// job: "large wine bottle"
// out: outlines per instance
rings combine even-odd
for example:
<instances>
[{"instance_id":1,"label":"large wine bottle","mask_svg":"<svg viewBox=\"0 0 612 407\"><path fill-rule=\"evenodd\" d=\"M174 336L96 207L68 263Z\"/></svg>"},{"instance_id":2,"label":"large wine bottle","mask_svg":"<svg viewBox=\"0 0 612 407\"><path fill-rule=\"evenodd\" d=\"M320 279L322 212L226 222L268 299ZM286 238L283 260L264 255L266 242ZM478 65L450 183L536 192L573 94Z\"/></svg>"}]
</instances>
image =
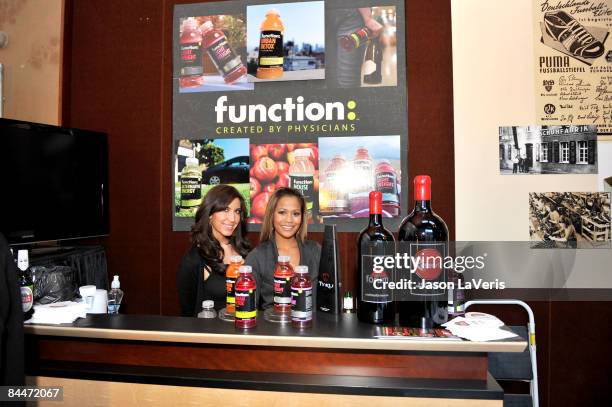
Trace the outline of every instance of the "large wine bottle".
<instances>
[{"instance_id":1,"label":"large wine bottle","mask_svg":"<svg viewBox=\"0 0 612 407\"><path fill-rule=\"evenodd\" d=\"M382 283L392 281L393 277L392 273L373 267L373 257L387 255L393 256L395 251L395 240L391 232L384 228L382 222L382 193L378 191L369 193L369 203L370 213L368 226L360 233L358 241L358 299L357 316L360 321L378 324L393 324L395 320L395 310L392 291L385 288Z\"/></svg>"},{"instance_id":2,"label":"large wine bottle","mask_svg":"<svg viewBox=\"0 0 612 407\"><path fill-rule=\"evenodd\" d=\"M447 293L437 288L425 288L428 283L442 282L446 281L446 273L444 267L444 259L448 254L448 229L444 221L433 212L431 205L431 178L426 175L419 175L414 178L414 187L415 205L413 210L403 221L399 229L398 240L406 242L415 242L405 246L410 251L410 255L420 260L420 264L411 275L411 279L419 288L412 289L410 298L398 301L399 315L399 323L404 326L428 329L446 322L448 318L447 309ZM403 246L406 244L398 243Z\"/></svg>"}]
</instances>

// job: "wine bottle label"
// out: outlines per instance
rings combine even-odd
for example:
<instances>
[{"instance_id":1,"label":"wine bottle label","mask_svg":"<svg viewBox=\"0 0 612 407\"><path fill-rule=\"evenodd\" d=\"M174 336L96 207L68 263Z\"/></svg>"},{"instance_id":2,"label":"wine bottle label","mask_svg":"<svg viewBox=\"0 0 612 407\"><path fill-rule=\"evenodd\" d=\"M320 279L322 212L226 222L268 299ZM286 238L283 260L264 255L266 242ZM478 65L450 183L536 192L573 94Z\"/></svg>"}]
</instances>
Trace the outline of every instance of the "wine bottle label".
<instances>
[{"instance_id":1,"label":"wine bottle label","mask_svg":"<svg viewBox=\"0 0 612 407\"><path fill-rule=\"evenodd\" d=\"M289 277L274 277L274 303L279 304L284 304L288 305L291 304L291 286L290 282L291 278Z\"/></svg>"},{"instance_id":2,"label":"wine bottle label","mask_svg":"<svg viewBox=\"0 0 612 407\"><path fill-rule=\"evenodd\" d=\"M23 312L25 313L31 310L33 306L33 291L32 286L21 286L20 289L22 308Z\"/></svg>"},{"instance_id":3,"label":"wine bottle label","mask_svg":"<svg viewBox=\"0 0 612 407\"><path fill-rule=\"evenodd\" d=\"M208 48L207 52L213 63L219 72L224 76L226 75L238 66L242 64L240 57L234 53L225 37L222 37L221 39Z\"/></svg>"},{"instance_id":4,"label":"wine bottle label","mask_svg":"<svg viewBox=\"0 0 612 407\"><path fill-rule=\"evenodd\" d=\"M447 243L443 242L433 242L429 243L418 243L410 244L410 255L417 259L417 266L413 273L410 274L410 279L412 283L410 291L412 295L429 297L438 296L442 296L441 300L447 299L447 292L444 287L447 280L447 273L445 267L445 260L447 252Z\"/></svg>"},{"instance_id":5,"label":"wine bottle label","mask_svg":"<svg viewBox=\"0 0 612 407\"><path fill-rule=\"evenodd\" d=\"M291 317L293 321L308 321L312 319L313 310L312 291L312 287L302 288L291 287Z\"/></svg>"},{"instance_id":6,"label":"wine bottle label","mask_svg":"<svg viewBox=\"0 0 612 407\"><path fill-rule=\"evenodd\" d=\"M201 179L198 177L192 177L182 176L181 179L181 207L186 208L190 208L198 206L201 202Z\"/></svg>"},{"instance_id":7,"label":"wine bottle label","mask_svg":"<svg viewBox=\"0 0 612 407\"><path fill-rule=\"evenodd\" d=\"M196 75L200 75L203 73L202 56L202 49L200 43L192 43L188 44L180 44L180 75L183 76Z\"/></svg>"},{"instance_id":8,"label":"wine bottle label","mask_svg":"<svg viewBox=\"0 0 612 407\"><path fill-rule=\"evenodd\" d=\"M391 289L389 289L388 283L392 280L387 272L383 270L379 271L378 267L374 266L374 261L375 255L362 255L361 260L361 301L372 303L387 303L393 301L393 294Z\"/></svg>"},{"instance_id":9,"label":"wine bottle label","mask_svg":"<svg viewBox=\"0 0 612 407\"><path fill-rule=\"evenodd\" d=\"M235 304L235 286L236 278L227 277L226 280L226 303L229 304Z\"/></svg>"},{"instance_id":10,"label":"wine bottle label","mask_svg":"<svg viewBox=\"0 0 612 407\"><path fill-rule=\"evenodd\" d=\"M256 314L257 314L255 293L256 291L251 289L247 291L236 291L235 296L236 305L235 316L236 319L246 321L244 320L249 320L256 319Z\"/></svg>"},{"instance_id":11,"label":"wine bottle label","mask_svg":"<svg viewBox=\"0 0 612 407\"><path fill-rule=\"evenodd\" d=\"M260 36L259 57L258 65L263 68L282 67L284 62L283 43L283 36L281 32L277 31L262 31Z\"/></svg>"}]
</instances>

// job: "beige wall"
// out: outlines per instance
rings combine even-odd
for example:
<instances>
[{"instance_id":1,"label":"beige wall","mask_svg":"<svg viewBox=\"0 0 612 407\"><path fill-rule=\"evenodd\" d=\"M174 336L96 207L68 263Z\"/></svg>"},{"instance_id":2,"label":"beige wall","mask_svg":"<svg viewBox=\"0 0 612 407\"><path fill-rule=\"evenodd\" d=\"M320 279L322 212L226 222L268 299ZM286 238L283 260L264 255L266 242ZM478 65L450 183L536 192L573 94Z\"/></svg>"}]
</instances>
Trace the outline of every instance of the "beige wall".
<instances>
[{"instance_id":1,"label":"beige wall","mask_svg":"<svg viewBox=\"0 0 612 407\"><path fill-rule=\"evenodd\" d=\"M532 0L452 0L453 80L454 103L456 235L457 240L472 241L528 241L528 193L555 191L597 191L597 175L543 175L499 176L498 149L498 127L503 126L536 124L534 86L534 24L532 16Z\"/></svg>"},{"instance_id":2,"label":"beige wall","mask_svg":"<svg viewBox=\"0 0 612 407\"><path fill-rule=\"evenodd\" d=\"M4 67L4 112L3 117L8 118L52 124L60 124L60 95L61 53L64 0L2 0L0 4L0 29L9 35L8 47L0 49L0 62Z\"/></svg>"}]
</instances>

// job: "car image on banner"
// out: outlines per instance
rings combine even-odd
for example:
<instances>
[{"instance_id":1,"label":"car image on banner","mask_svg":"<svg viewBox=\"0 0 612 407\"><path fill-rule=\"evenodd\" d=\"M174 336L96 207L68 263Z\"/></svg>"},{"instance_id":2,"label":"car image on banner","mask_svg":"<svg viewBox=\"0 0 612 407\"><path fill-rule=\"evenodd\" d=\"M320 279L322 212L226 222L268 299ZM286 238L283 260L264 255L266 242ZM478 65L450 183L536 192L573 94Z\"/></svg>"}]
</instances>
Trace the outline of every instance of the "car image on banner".
<instances>
[{"instance_id":1,"label":"car image on banner","mask_svg":"<svg viewBox=\"0 0 612 407\"><path fill-rule=\"evenodd\" d=\"M249 183L249 156L238 156L220 163L209 168L204 171L202 178L204 184L213 185L235 183Z\"/></svg>"}]
</instances>

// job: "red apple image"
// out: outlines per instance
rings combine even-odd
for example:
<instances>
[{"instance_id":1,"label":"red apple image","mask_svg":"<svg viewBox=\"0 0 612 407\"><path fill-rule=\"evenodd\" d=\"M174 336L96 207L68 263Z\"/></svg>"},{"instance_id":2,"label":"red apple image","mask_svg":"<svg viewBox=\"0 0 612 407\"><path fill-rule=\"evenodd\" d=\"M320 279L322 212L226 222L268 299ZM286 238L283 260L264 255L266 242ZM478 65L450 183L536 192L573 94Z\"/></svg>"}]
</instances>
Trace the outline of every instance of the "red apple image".
<instances>
[{"instance_id":1,"label":"red apple image","mask_svg":"<svg viewBox=\"0 0 612 407\"><path fill-rule=\"evenodd\" d=\"M261 157L255 164L253 168L253 174L260 182L265 183L271 181L276 177L278 172L277 163L269 157Z\"/></svg>"},{"instance_id":2,"label":"red apple image","mask_svg":"<svg viewBox=\"0 0 612 407\"><path fill-rule=\"evenodd\" d=\"M268 192L262 192L256 196L252 201L251 206L251 214L256 217L263 219L266 209L269 200L272 194Z\"/></svg>"},{"instance_id":3,"label":"red apple image","mask_svg":"<svg viewBox=\"0 0 612 407\"><path fill-rule=\"evenodd\" d=\"M257 162L260 158L268 155L268 150L266 145L251 145L250 148L250 154L252 162Z\"/></svg>"},{"instance_id":4,"label":"red apple image","mask_svg":"<svg viewBox=\"0 0 612 407\"><path fill-rule=\"evenodd\" d=\"M289 172L289 165L288 163L284 161L279 161L281 162L277 162L278 175L285 174Z\"/></svg>"},{"instance_id":5,"label":"red apple image","mask_svg":"<svg viewBox=\"0 0 612 407\"><path fill-rule=\"evenodd\" d=\"M283 172L285 173L279 173L278 179L276 183L276 188L288 187L289 185L289 177L288 172Z\"/></svg>"},{"instance_id":6,"label":"red apple image","mask_svg":"<svg viewBox=\"0 0 612 407\"><path fill-rule=\"evenodd\" d=\"M313 145L313 146L307 148L311 151L310 156L311 157L309 157L312 163L316 166L318 166L318 157L319 159L318 147Z\"/></svg>"},{"instance_id":7,"label":"red apple image","mask_svg":"<svg viewBox=\"0 0 612 407\"><path fill-rule=\"evenodd\" d=\"M275 183L271 183L264 186L264 192L266 192L273 193L277 188L276 184Z\"/></svg>"},{"instance_id":8,"label":"red apple image","mask_svg":"<svg viewBox=\"0 0 612 407\"><path fill-rule=\"evenodd\" d=\"M260 183L256 178L252 177L250 179L250 198L253 199L256 195L260 193L262 189Z\"/></svg>"},{"instance_id":9,"label":"red apple image","mask_svg":"<svg viewBox=\"0 0 612 407\"><path fill-rule=\"evenodd\" d=\"M286 145L282 144L272 144L268 146L268 155L272 158L277 161L281 160L284 156L286 152Z\"/></svg>"},{"instance_id":10,"label":"red apple image","mask_svg":"<svg viewBox=\"0 0 612 407\"><path fill-rule=\"evenodd\" d=\"M294 143L289 143L287 144L286 145L287 151L290 152L294 151L295 147L296 149L296 144Z\"/></svg>"}]
</instances>

